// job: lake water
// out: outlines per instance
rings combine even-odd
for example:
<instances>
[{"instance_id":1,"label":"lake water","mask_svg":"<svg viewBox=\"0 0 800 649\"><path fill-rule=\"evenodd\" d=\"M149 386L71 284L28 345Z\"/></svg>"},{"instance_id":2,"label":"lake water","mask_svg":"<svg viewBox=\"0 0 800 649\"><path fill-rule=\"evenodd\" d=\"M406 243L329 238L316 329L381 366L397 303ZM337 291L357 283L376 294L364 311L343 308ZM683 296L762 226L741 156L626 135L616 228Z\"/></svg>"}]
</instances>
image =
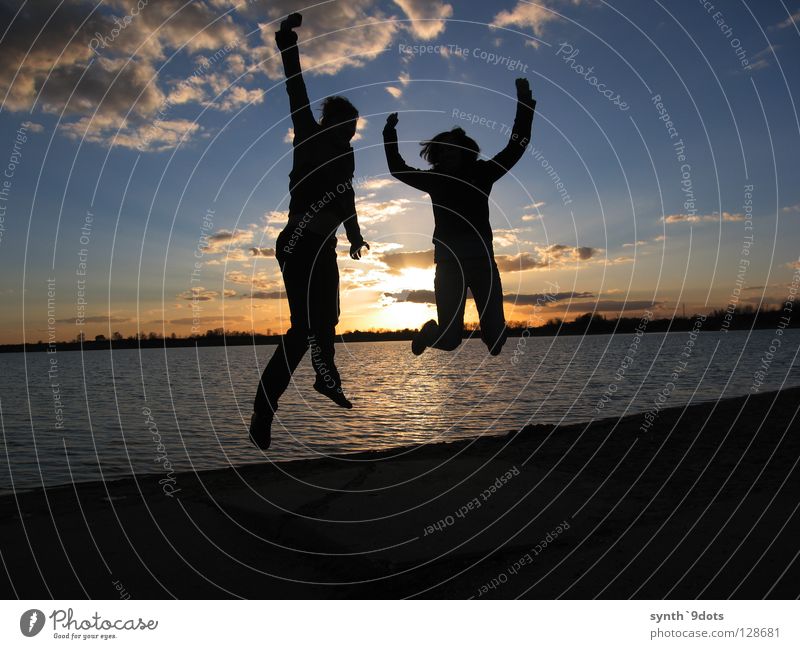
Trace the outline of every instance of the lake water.
<instances>
[{"instance_id":1,"label":"lake water","mask_svg":"<svg viewBox=\"0 0 800 649\"><path fill-rule=\"evenodd\" d=\"M313 376L307 355L281 404L268 457L272 460L294 459L411 444L416 445L483 434L501 434L529 423L576 422L649 410L659 392L669 391L667 406L747 394L775 332L699 333L688 357L683 356L690 333L645 334L633 358L633 365L620 374L620 368L634 335L510 338L502 355L491 357L479 341L468 341L455 353L429 352L414 358L408 342L354 343L337 346L337 361L355 409L345 412L311 390ZM275 347L223 347L16 354L0 354L0 412L2 420L0 491L140 474L166 475L165 460L176 470L219 468L264 461L264 455L249 444L246 432L259 373ZM797 357L800 331L787 330L760 390L800 385ZM673 388L665 387L678 363L687 362ZM57 429L55 387L59 392L64 428ZM596 406L604 393L610 396L599 415Z\"/></svg>"}]
</instances>

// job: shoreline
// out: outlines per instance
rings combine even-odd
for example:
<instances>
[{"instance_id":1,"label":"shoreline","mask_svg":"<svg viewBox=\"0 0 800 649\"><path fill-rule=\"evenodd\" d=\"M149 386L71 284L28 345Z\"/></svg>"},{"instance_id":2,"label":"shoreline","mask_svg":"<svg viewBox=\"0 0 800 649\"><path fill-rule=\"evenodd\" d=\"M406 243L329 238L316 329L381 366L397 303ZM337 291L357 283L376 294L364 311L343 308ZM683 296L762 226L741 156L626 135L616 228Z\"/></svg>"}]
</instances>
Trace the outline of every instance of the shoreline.
<instances>
[{"instance_id":1,"label":"shoreline","mask_svg":"<svg viewBox=\"0 0 800 649\"><path fill-rule=\"evenodd\" d=\"M515 432L414 447L403 446L328 457L176 473L174 496L167 496L154 478L135 476L34 490L0 497L0 548L13 579L1 582L7 597L115 597L110 581L119 580L133 597L479 597L658 598L795 597L800 565L788 563L796 553L798 503L788 487L800 459L799 387L663 410L648 433L639 431L643 413L557 427L536 424ZM546 548L529 561L532 552L544 539Z\"/></svg>"}]
</instances>

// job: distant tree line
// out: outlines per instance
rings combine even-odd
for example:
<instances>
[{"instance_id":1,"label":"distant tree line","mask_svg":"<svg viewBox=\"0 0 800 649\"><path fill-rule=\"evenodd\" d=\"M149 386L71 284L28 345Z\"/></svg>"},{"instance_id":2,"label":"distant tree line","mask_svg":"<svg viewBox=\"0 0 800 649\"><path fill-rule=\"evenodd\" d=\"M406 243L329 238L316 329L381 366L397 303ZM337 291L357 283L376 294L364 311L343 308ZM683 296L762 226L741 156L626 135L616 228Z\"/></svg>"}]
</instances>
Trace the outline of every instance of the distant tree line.
<instances>
[{"instance_id":1,"label":"distant tree line","mask_svg":"<svg viewBox=\"0 0 800 649\"><path fill-rule=\"evenodd\" d=\"M224 329L220 328L208 329L204 334L179 337L173 332L168 335L152 332L123 336L118 330L109 337L98 335L91 339L81 334L71 341L57 342L56 347L58 351L167 347L278 344L279 334ZM569 322L554 317L541 325L533 326L523 321L508 321L508 328L510 337L529 336L616 334L633 333L642 322L641 316L608 318L600 314L586 313ZM800 327L800 302L790 302L777 308L757 309L748 305L731 310L715 309L709 313L703 326L703 332L727 330L777 329L780 319L789 317L788 329ZM341 342L401 341L411 340L417 329L394 330L374 328L366 331L348 331L337 336ZM646 326L646 333L689 331L693 328L697 313L691 316L651 319ZM0 352L46 351L49 344L39 341L35 343L0 345ZM478 323L465 323L464 338L479 336Z\"/></svg>"}]
</instances>

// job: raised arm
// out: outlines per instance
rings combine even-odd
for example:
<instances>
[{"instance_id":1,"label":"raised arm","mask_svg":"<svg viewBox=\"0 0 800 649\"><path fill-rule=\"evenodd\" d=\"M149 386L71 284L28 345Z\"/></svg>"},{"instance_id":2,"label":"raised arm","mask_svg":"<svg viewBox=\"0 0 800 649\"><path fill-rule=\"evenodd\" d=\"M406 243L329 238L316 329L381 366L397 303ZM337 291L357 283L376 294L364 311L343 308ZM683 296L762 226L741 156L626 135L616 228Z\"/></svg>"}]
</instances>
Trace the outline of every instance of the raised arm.
<instances>
[{"instance_id":1,"label":"raised arm","mask_svg":"<svg viewBox=\"0 0 800 649\"><path fill-rule=\"evenodd\" d=\"M384 148L389 170L393 177L415 188L425 192L429 192L429 173L407 165L399 152L397 137L396 126L399 120L397 113L392 113L387 117L386 124L383 130Z\"/></svg>"},{"instance_id":2,"label":"raised arm","mask_svg":"<svg viewBox=\"0 0 800 649\"><path fill-rule=\"evenodd\" d=\"M530 141L532 124L536 103L532 96L530 87L527 79L521 78L516 80L517 100L516 113L511 135L508 143L505 148L492 158L489 162L491 181L495 182L511 169L522 157Z\"/></svg>"},{"instance_id":3,"label":"raised arm","mask_svg":"<svg viewBox=\"0 0 800 649\"><path fill-rule=\"evenodd\" d=\"M298 38L296 32L285 26L285 22L275 34L276 44L280 50L286 79L286 87L289 98L293 126L296 138L304 139L315 132L316 124L302 74L297 43Z\"/></svg>"}]
</instances>

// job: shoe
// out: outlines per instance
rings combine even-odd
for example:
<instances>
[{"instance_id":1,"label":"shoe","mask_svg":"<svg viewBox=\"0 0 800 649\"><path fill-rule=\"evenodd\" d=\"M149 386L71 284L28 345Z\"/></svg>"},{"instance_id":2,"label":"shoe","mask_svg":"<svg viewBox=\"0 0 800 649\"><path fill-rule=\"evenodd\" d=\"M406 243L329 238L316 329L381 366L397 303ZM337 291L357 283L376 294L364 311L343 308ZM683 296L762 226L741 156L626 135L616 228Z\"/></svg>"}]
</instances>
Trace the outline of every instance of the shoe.
<instances>
[{"instance_id":1,"label":"shoe","mask_svg":"<svg viewBox=\"0 0 800 649\"><path fill-rule=\"evenodd\" d=\"M271 441L271 427L274 416L274 414L270 409L265 412L254 412L251 417L249 432L249 439L255 446L262 450L266 450L270 447Z\"/></svg>"},{"instance_id":2,"label":"shoe","mask_svg":"<svg viewBox=\"0 0 800 649\"><path fill-rule=\"evenodd\" d=\"M328 398L341 407L348 409L352 409L353 407L352 403L346 398L341 388L342 387L334 388L329 387L324 383L318 380L316 380L313 387L316 391L322 395Z\"/></svg>"},{"instance_id":3,"label":"shoe","mask_svg":"<svg viewBox=\"0 0 800 649\"><path fill-rule=\"evenodd\" d=\"M429 345L429 341L434 329L438 326L435 320L430 320L421 327L420 331L416 333L412 339L412 351L414 355L418 356L422 354Z\"/></svg>"}]
</instances>

